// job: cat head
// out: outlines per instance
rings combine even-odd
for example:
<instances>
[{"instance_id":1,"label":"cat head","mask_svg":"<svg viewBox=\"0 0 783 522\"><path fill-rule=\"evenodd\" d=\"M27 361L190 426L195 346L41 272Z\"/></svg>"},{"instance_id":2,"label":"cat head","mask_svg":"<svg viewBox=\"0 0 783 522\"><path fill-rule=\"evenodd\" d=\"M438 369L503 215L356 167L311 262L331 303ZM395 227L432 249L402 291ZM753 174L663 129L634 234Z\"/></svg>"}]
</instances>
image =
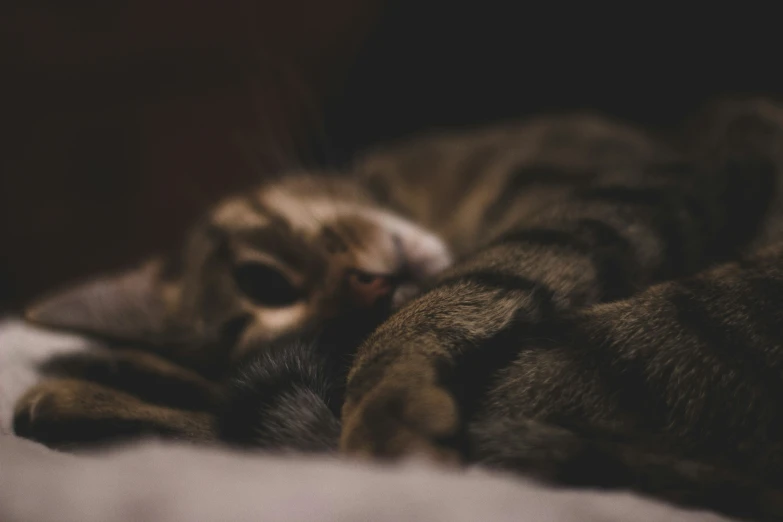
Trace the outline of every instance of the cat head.
<instances>
[{"instance_id":1,"label":"cat head","mask_svg":"<svg viewBox=\"0 0 783 522\"><path fill-rule=\"evenodd\" d=\"M230 353L211 354L215 357L237 358L268 341L339 318L360 321L364 314L379 307L398 306L416 292L421 283L442 271L450 262L449 250L438 237L402 217L380 207L348 178L302 175L292 175L217 204L192 228L182 248L172 256L155 258L122 273L99 277L43 299L28 310L27 319L42 325L130 341L190 343L193 347L230 339Z\"/></svg>"}]
</instances>

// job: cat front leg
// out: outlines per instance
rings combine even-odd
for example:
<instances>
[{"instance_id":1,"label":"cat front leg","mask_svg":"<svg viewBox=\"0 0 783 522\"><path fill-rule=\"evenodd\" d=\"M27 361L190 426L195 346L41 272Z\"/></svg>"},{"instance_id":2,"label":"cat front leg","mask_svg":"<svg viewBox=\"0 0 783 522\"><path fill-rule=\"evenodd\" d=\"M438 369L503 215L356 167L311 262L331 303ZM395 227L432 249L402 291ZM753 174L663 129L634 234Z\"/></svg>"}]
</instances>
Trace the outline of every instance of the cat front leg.
<instances>
[{"instance_id":1,"label":"cat front leg","mask_svg":"<svg viewBox=\"0 0 783 522\"><path fill-rule=\"evenodd\" d=\"M349 375L343 411L342 451L356 455L392 458L410 454L420 454L443 461L456 461L459 454L453 443L462 429L460 390L454 390L453 374L463 362L463 356L485 343L521 317L538 317L552 306L548 292L523 279L516 281L517 287L506 288L510 280L497 281L490 277L445 279L441 285L404 308L372 334L360 349Z\"/></svg>"},{"instance_id":2,"label":"cat front leg","mask_svg":"<svg viewBox=\"0 0 783 522\"><path fill-rule=\"evenodd\" d=\"M43 443L51 447L63 449L114 441L140 436L156 436L194 442L206 442L217 440L212 415L206 412L180 410L160 405L147 403L128 393L91 382L69 379L51 379L43 382L29 390L17 403L14 414L14 431L19 436Z\"/></svg>"},{"instance_id":3,"label":"cat front leg","mask_svg":"<svg viewBox=\"0 0 783 522\"><path fill-rule=\"evenodd\" d=\"M191 371L145 351L126 349L118 349L65 354L46 361L39 369L46 379L29 390L17 401L14 411L14 430L17 435L38 441L53 447L65 448L105 442L143 435L150 435L199 442L217 440L212 411L221 399L222 391L219 385Z\"/></svg>"}]
</instances>

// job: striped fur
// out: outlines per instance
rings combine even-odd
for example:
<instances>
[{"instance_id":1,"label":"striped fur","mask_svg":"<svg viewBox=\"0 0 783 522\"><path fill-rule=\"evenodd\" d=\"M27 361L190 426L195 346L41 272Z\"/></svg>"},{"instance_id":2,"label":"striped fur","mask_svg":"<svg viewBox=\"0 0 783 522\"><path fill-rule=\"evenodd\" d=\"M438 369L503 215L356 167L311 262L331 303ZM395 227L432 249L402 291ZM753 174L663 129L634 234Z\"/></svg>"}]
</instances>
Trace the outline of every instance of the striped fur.
<instances>
[{"instance_id":1,"label":"striped fur","mask_svg":"<svg viewBox=\"0 0 783 522\"><path fill-rule=\"evenodd\" d=\"M133 302L144 304L142 338L163 355L199 370L224 368L237 356L250 359L218 400L217 415L204 420L196 437L189 426L173 429L182 438L222 437L238 442L316 451L336 446L335 390L342 398L341 451L381 458L422 452L443 460L468 459L521 470L564 483L635 488L678 501L707 505L740 516L783 518L783 503L773 488L779 484L781 426L774 397L781 391L778 356L783 250L778 249L780 168L783 164L783 110L763 99L719 105L698 121L693 139L665 143L631 127L588 114L553 117L475 132L417 138L361 157L348 175L295 175L219 205L196 230L178 263L158 264L151 272L153 293ZM236 280L235 267L249 261L270 264L298 289L297 298L278 307L249 303ZM132 339L134 326L110 316L94 313L63 319L54 313L95 296L94 288L38 308L37 320ZM384 276L398 288L380 308L359 309L347 303L354 271ZM324 371L322 350L313 360L313 344L279 343L297 332L327 331L336 324L357 326ZM18 407L19 423L33 439L56 431L57 409L49 408L44 417L31 414L41 394L34 389ZM345 351L354 352L344 391ZM45 383L48 402L60 394L52 383ZM360 342L392 307L393 313ZM360 296L375 295L369 287L360 287ZM82 372L78 376L94 385L96 379ZM181 405L166 404L167 410L183 412Z\"/></svg>"},{"instance_id":2,"label":"striped fur","mask_svg":"<svg viewBox=\"0 0 783 522\"><path fill-rule=\"evenodd\" d=\"M443 390L440 381L463 359L484 359L470 355L510 328L534 325L575 309L629 296L654 282L685 275L728 256L756 235L773 191L764 188L774 186L776 169L768 156L748 156L745 143L733 141L733 133L724 132L725 140L711 145L727 155L721 162L676 162L667 150L655 150L651 144L636 156L623 147L625 155L591 173L589 178L565 186L544 184L542 191L553 198L536 197L537 184L528 187L528 198L546 200L546 205L528 217L523 204L511 224L475 252L444 272L428 292L392 316L360 348L349 377L344 417L343 447L348 450L395 454L406 449L408 438L418 444L434 437L451 436L459 426L456 417L449 423L432 415L434 426L422 426L423 433L408 428L418 422L397 412L401 440L394 437L395 430L383 429L385 441L371 435L366 417L381 415L376 410L396 407L409 386L438 394ZM415 411L413 417L427 417L429 412ZM744 219L730 219L739 213Z\"/></svg>"}]
</instances>

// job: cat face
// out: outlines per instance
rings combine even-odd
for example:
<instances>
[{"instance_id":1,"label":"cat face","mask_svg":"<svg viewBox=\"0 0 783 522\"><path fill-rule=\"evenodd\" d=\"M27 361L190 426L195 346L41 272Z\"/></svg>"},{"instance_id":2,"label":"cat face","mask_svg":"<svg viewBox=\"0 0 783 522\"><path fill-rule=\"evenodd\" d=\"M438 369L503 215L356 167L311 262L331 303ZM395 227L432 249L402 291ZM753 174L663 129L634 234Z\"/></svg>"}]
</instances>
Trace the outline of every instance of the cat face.
<instances>
[{"instance_id":1,"label":"cat face","mask_svg":"<svg viewBox=\"0 0 783 522\"><path fill-rule=\"evenodd\" d=\"M32 308L27 316L38 323L129 339L160 340L192 340L196 343L231 338L229 358L236 358L265 343L307 327L315 327L337 318L360 321L367 313L399 305L417 292L421 283L443 270L450 262L449 251L440 239L413 223L378 206L352 180L301 175L292 176L226 200L214 207L192 230L181 251L168 259L158 258L123 274L94 280L50 298Z\"/></svg>"}]
</instances>

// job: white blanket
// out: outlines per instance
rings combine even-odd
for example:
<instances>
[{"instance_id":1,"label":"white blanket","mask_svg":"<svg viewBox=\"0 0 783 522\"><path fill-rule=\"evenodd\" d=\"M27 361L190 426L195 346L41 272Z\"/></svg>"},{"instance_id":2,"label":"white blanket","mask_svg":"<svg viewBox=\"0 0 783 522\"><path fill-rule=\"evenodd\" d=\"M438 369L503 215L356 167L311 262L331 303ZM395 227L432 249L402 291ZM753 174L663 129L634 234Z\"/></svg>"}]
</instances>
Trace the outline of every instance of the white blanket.
<instances>
[{"instance_id":1,"label":"white blanket","mask_svg":"<svg viewBox=\"0 0 783 522\"><path fill-rule=\"evenodd\" d=\"M0 522L155 522L330 521L527 522L657 521L680 522L718 521L727 519L703 512L681 510L630 493L565 490L545 487L519 478L476 470L450 471L412 462L387 468L325 458L294 458L152 442L139 443L112 450L76 456L56 452L9 434L12 403L22 390L36 380L32 365L47 353L83 349L87 343L75 337L58 336L34 330L16 321L0 322L0 428L5 434L0 434Z\"/></svg>"}]
</instances>

